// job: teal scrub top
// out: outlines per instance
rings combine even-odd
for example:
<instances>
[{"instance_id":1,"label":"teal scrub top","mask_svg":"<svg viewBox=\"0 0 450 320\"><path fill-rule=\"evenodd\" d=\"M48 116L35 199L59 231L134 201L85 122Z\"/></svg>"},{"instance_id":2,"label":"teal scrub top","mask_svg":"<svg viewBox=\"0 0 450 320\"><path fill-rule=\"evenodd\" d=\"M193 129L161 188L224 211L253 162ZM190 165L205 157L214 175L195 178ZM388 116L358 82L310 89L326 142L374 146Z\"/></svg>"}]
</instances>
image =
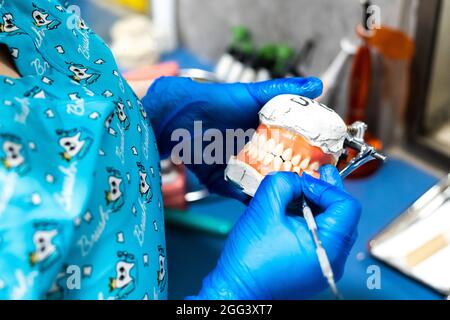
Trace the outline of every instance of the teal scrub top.
<instances>
[{"instance_id":1,"label":"teal scrub top","mask_svg":"<svg viewBox=\"0 0 450 320\"><path fill-rule=\"evenodd\" d=\"M0 299L167 299L167 270L159 157L154 135L141 103L122 76L107 45L97 36L75 12L55 0L0 0L0 42L7 46L21 76L17 79L0 75Z\"/></svg>"}]
</instances>

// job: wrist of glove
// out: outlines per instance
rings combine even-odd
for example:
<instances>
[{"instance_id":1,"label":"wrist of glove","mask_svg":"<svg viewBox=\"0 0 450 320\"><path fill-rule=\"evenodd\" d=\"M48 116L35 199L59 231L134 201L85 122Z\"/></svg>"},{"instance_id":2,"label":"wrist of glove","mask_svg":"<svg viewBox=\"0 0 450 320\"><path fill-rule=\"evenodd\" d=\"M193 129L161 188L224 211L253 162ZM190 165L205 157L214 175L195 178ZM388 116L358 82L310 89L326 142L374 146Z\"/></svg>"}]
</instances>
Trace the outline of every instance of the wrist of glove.
<instances>
[{"instance_id":1,"label":"wrist of glove","mask_svg":"<svg viewBox=\"0 0 450 320\"><path fill-rule=\"evenodd\" d=\"M195 296L190 296L185 299L192 300L254 300L258 299L252 292L251 290L246 290L244 284L239 282L241 281L237 278L232 277L230 281L228 275L224 274L224 268L217 266L215 270L208 275L203 281L201 291Z\"/></svg>"}]
</instances>

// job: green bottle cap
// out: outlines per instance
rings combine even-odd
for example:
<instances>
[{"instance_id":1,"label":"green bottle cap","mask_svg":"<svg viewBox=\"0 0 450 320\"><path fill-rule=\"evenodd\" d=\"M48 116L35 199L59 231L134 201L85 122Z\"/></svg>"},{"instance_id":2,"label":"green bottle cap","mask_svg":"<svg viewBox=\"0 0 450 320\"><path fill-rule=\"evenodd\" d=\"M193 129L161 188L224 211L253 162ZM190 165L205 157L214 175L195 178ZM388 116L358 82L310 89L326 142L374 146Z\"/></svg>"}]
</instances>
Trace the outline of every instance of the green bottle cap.
<instances>
[{"instance_id":1,"label":"green bottle cap","mask_svg":"<svg viewBox=\"0 0 450 320\"><path fill-rule=\"evenodd\" d=\"M246 56L251 55L252 55L254 51L254 47L252 42L248 41L244 41L239 44L238 48L240 52L241 53Z\"/></svg>"},{"instance_id":2,"label":"green bottle cap","mask_svg":"<svg viewBox=\"0 0 450 320\"><path fill-rule=\"evenodd\" d=\"M276 61L272 70L272 74L276 77L281 77L285 76L286 70L290 62L294 58L295 54L295 53L294 49L293 49L287 45L279 45L278 47L277 45L276 57Z\"/></svg>"},{"instance_id":3,"label":"green bottle cap","mask_svg":"<svg viewBox=\"0 0 450 320\"><path fill-rule=\"evenodd\" d=\"M266 44L259 49L258 56L261 60L267 61L274 60L276 56L277 48L278 47L274 44Z\"/></svg>"},{"instance_id":4,"label":"green bottle cap","mask_svg":"<svg viewBox=\"0 0 450 320\"><path fill-rule=\"evenodd\" d=\"M249 29L243 26L233 26L231 32L232 30L232 43L235 44L245 41L250 41L251 39L251 35Z\"/></svg>"},{"instance_id":5,"label":"green bottle cap","mask_svg":"<svg viewBox=\"0 0 450 320\"><path fill-rule=\"evenodd\" d=\"M277 48L277 57L280 61L287 61L292 59L295 55L295 50L289 46L287 45L279 45Z\"/></svg>"}]
</instances>

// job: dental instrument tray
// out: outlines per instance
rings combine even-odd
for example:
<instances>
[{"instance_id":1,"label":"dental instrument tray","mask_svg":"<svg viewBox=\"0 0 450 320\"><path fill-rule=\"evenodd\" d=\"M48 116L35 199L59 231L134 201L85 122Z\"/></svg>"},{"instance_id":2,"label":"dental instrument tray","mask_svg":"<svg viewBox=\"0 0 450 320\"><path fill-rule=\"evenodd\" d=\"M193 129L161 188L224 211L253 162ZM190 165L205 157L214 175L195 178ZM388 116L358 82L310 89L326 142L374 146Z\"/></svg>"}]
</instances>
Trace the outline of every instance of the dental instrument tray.
<instances>
[{"instance_id":1,"label":"dental instrument tray","mask_svg":"<svg viewBox=\"0 0 450 320\"><path fill-rule=\"evenodd\" d=\"M370 253L376 258L448 297L450 296L450 243L450 174L424 194L409 208L369 242Z\"/></svg>"}]
</instances>

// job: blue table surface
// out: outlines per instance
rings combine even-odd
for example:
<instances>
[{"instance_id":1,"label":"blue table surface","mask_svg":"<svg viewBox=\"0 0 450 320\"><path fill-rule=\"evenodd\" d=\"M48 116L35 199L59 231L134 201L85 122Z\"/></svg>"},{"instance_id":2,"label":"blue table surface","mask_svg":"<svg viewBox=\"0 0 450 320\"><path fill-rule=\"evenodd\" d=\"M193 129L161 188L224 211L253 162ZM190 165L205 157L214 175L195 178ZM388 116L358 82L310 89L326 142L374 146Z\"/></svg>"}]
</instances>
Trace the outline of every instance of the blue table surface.
<instances>
[{"instance_id":1,"label":"blue table surface","mask_svg":"<svg viewBox=\"0 0 450 320\"><path fill-rule=\"evenodd\" d=\"M437 182L439 179L403 161L391 158L382 168L369 178L358 180L349 180L345 183L347 190L361 202L363 207L363 212L359 227L359 237L348 259L344 275L338 285L342 293L346 299L438 299L442 298L439 294L383 264L369 255L368 250L368 242L391 221L411 205L416 199ZM201 286L202 279L213 269L224 244L224 238L174 226L167 225L167 245L169 272L169 299L182 299L187 296L198 292ZM236 221L246 208L235 200L216 198L192 205L189 210L228 218L232 221ZM185 50L181 49L163 56L162 60L176 60L182 68L198 68L211 69L208 63L200 60ZM369 290L367 286L368 273L367 268L372 265L380 266L381 273L381 289ZM321 299L328 299L333 298L328 290L314 298Z\"/></svg>"}]
</instances>

